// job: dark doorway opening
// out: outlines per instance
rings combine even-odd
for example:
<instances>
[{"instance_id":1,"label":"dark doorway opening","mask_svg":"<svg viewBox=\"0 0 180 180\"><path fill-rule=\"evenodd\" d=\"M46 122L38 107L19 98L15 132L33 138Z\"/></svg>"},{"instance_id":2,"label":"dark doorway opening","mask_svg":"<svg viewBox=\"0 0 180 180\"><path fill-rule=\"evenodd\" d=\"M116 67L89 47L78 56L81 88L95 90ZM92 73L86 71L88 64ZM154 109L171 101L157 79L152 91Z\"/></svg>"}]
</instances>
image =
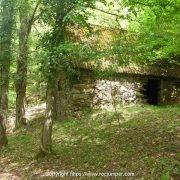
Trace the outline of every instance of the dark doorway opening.
<instances>
[{"instance_id":1,"label":"dark doorway opening","mask_svg":"<svg viewBox=\"0 0 180 180\"><path fill-rule=\"evenodd\" d=\"M160 83L159 79L148 79L148 81L146 85L144 87L144 93L143 93L147 102L148 103L152 105L158 105L159 103L159 95Z\"/></svg>"}]
</instances>

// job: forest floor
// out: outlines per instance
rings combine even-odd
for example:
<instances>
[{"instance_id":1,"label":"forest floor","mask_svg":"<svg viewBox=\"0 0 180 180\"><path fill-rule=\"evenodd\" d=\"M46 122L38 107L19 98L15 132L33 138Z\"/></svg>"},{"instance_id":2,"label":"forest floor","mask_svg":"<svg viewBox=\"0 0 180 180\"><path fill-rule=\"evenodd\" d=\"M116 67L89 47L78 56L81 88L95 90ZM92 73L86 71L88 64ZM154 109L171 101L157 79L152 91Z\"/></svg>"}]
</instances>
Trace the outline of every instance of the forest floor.
<instances>
[{"instance_id":1,"label":"forest floor","mask_svg":"<svg viewBox=\"0 0 180 180\"><path fill-rule=\"evenodd\" d=\"M159 179L166 180L170 177L179 178L179 170L180 164L178 160L180 156L178 144L180 119L180 106L167 106L163 107L159 106L137 106L133 107L128 107L121 109L118 113L99 111L95 111L91 113L86 113L82 118L76 119L70 119L64 122L55 122L53 130L53 152L45 157L37 156L39 150L40 136L44 119L43 115L38 115L31 120L28 128L22 128L17 132L8 135L9 142L8 146L0 150L0 180L9 179L59 179L64 176L67 179L97 179L114 179L116 175L118 179ZM120 174L105 174L108 172Z\"/></svg>"}]
</instances>

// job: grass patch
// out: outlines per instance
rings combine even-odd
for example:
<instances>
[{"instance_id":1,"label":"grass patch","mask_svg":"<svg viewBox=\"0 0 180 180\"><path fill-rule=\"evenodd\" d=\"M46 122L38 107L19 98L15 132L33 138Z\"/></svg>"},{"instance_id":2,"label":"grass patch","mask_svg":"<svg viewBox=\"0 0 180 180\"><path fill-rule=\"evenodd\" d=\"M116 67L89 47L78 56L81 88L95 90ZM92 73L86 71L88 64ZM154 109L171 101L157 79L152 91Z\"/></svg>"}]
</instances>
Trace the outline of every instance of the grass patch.
<instances>
[{"instance_id":1,"label":"grass patch","mask_svg":"<svg viewBox=\"0 0 180 180\"><path fill-rule=\"evenodd\" d=\"M28 131L22 130L16 134L9 136L9 145L1 150L0 151L1 164L0 171L18 172L24 177L33 177L33 174L42 174L48 171L63 171L61 170L80 172L129 172L133 172L137 178L150 179L164 179L171 176L175 177L179 175L178 146L178 131L180 115L180 106L161 106L157 107L153 106L137 106L135 107L129 107L119 110L124 114L119 114L120 125L117 119L117 115L111 112L97 111L87 115L80 119L67 120L66 122L55 122L53 130L53 154L41 159L37 159L35 158L39 148L40 140L40 133L42 126L43 118L36 119L30 123L30 130Z\"/></svg>"}]
</instances>

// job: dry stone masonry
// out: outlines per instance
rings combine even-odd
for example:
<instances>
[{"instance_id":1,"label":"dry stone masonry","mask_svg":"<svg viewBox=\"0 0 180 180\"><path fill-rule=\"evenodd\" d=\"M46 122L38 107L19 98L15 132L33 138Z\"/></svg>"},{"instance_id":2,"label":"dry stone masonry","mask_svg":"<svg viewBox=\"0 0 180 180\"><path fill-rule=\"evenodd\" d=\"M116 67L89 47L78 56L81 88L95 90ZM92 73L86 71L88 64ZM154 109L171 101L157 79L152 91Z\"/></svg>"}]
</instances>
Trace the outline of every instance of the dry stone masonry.
<instances>
[{"instance_id":1,"label":"dry stone masonry","mask_svg":"<svg viewBox=\"0 0 180 180\"><path fill-rule=\"evenodd\" d=\"M107 78L100 78L95 76L92 71L88 70L82 70L80 80L74 84L72 90L72 94L73 106L76 111L80 110L84 108L98 108L112 110L114 106L121 105L143 103L149 103L154 105L165 104L174 104L180 102L180 83L179 79L166 78L154 76L139 75L131 74L118 74L115 76ZM158 83L153 84L150 80L152 79Z\"/></svg>"}]
</instances>

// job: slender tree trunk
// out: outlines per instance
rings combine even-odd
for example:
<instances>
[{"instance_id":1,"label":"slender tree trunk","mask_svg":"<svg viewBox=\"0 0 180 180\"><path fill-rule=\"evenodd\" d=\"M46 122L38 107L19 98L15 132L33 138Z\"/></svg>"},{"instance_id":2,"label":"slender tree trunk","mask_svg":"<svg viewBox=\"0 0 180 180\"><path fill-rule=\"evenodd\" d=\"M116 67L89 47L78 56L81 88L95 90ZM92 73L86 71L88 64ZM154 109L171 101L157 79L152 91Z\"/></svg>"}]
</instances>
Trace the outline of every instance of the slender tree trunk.
<instances>
[{"instance_id":1,"label":"slender tree trunk","mask_svg":"<svg viewBox=\"0 0 180 180\"><path fill-rule=\"evenodd\" d=\"M14 4L12 0L2 0L1 3L2 9L1 14L2 20L1 18L0 31L0 107L5 113L7 116L8 106L8 97L9 83L10 65L12 54L11 46L12 44L12 36L14 20ZM5 122L6 124L6 119Z\"/></svg>"},{"instance_id":2,"label":"slender tree trunk","mask_svg":"<svg viewBox=\"0 0 180 180\"><path fill-rule=\"evenodd\" d=\"M29 2L24 0L21 3L19 10L20 25L19 36L19 57L17 61L17 71L16 90L16 95L17 93L16 100L16 128L18 128L21 126L26 124L25 111L25 100L26 96L27 76L27 70L28 52L29 48L28 44L29 34L28 30L29 28Z\"/></svg>"},{"instance_id":3,"label":"slender tree trunk","mask_svg":"<svg viewBox=\"0 0 180 180\"><path fill-rule=\"evenodd\" d=\"M38 0L31 17L29 12L30 8L30 4L28 0L22 0L21 3L19 10L20 23L19 42L19 57L17 61L17 72L16 91L16 95L17 93L16 100L16 128L18 128L23 125L26 125L25 110L26 86L27 88L27 72L28 62L29 46L28 42L31 31L32 26L35 20L35 15L39 5L41 2L41 0Z\"/></svg>"},{"instance_id":4,"label":"slender tree trunk","mask_svg":"<svg viewBox=\"0 0 180 180\"><path fill-rule=\"evenodd\" d=\"M27 66L28 50L28 46L26 38L26 35L23 33L25 29L24 30L22 26L21 32L19 38L19 57L17 63L17 74L16 91L17 96L16 99L16 127L21 127L19 126L24 125L26 124L25 113L25 101L26 93L27 75Z\"/></svg>"},{"instance_id":5,"label":"slender tree trunk","mask_svg":"<svg viewBox=\"0 0 180 180\"><path fill-rule=\"evenodd\" d=\"M41 142L41 151L44 153L50 153L52 149L52 132L53 122L53 118L55 118L54 115L53 111L54 107L54 93L53 88L50 82L49 82L47 86L49 87L47 87L46 102L46 118L43 126Z\"/></svg>"},{"instance_id":6,"label":"slender tree trunk","mask_svg":"<svg viewBox=\"0 0 180 180\"><path fill-rule=\"evenodd\" d=\"M2 147L7 145L8 143L7 137L6 136L6 130L4 122L4 118L2 113L0 110L0 148L2 148Z\"/></svg>"},{"instance_id":7,"label":"slender tree trunk","mask_svg":"<svg viewBox=\"0 0 180 180\"><path fill-rule=\"evenodd\" d=\"M5 113L7 116L8 106L8 97L9 85L9 81L10 67L10 57L8 58L9 57L5 57L7 58L5 61L3 60L4 61L1 67L1 78L0 82L1 84L0 99L0 107Z\"/></svg>"}]
</instances>

